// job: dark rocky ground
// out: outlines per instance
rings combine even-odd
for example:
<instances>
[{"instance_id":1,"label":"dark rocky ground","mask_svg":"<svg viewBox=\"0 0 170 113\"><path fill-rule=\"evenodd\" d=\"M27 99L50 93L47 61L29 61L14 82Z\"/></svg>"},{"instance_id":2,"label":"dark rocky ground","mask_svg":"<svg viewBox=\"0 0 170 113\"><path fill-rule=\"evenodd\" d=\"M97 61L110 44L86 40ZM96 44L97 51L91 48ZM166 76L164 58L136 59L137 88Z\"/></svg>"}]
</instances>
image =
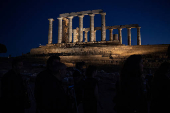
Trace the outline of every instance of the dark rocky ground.
<instances>
[{"instance_id":1,"label":"dark rocky ground","mask_svg":"<svg viewBox=\"0 0 170 113\"><path fill-rule=\"evenodd\" d=\"M101 103L103 107L103 109L100 108L100 106L98 106L98 113L116 113L113 108L114 108L114 103L112 102L113 98L116 93L115 90L115 86L116 80L117 80L119 76L119 72L117 71L116 73L115 71L113 72L110 71L109 73L102 71L104 70L100 70L99 69L97 78L99 81L99 94ZM24 76L24 78L28 80L28 91L30 95L31 105L32 105L31 108L26 110L26 113L35 113L36 107L35 101L34 98L34 84L36 75L40 72L45 69L45 64L37 64L31 63L33 64L24 64L25 67L23 68L22 73ZM1 60L0 63L0 80L4 73L6 73L11 67L11 62L8 58L7 60ZM82 106L80 106L79 109L79 113L83 113L82 110ZM146 74L146 70L144 71L145 73L143 74Z\"/></svg>"}]
</instances>

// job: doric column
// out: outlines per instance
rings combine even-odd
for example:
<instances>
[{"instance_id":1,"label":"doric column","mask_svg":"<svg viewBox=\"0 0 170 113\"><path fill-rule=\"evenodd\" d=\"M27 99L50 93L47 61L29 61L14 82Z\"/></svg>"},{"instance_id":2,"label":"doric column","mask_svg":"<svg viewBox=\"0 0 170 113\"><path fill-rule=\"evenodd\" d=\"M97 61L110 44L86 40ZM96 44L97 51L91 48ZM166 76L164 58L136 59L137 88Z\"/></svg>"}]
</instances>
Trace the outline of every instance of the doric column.
<instances>
[{"instance_id":1,"label":"doric column","mask_svg":"<svg viewBox=\"0 0 170 113\"><path fill-rule=\"evenodd\" d=\"M141 45L141 39L140 28L142 27L137 27L137 45Z\"/></svg>"},{"instance_id":2,"label":"doric column","mask_svg":"<svg viewBox=\"0 0 170 113\"><path fill-rule=\"evenodd\" d=\"M105 17L106 13L104 12L102 13L100 13L102 18L102 21L101 25L102 23L101 27L102 25L101 30L101 36L102 34L101 38L102 36L102 41L105 41L106 39L106 34L105 21Z\"/></svg>"},{"instance_id":3,"label":"doric column","mask_svg":"<svg viewBox=\"0 0 170 113\"><path fill-rule=\"evenodd\" d=\"M85 31L85 42L88 42L88 31Z\"/></svg>"},{"instance_id":4,"label":"doric column","mask_svg":"<svg viewBox=\"0 0 170 113\"><path fill-rule=\"evenodd\" d=\"M58 29L58 43L62 43L62 17L58 17L60 18L56 18L59 20Z\"/></svg>"},{"instance_id":5,"label":"doric column","mask_svg":"<svg viewBox=\"0 0 170 113\"><path fill-rule=\"evenodd\" d=\"M122 28L118 28L118 32L120 44L122 44Z\"/></svg>"},{"instance_id":6,"label":"doric column","mask_svg":"<svg viewBox=\"0 0 170 113\"><path fill-rule=\"evenodd\" d=\"M75 29L73 29L73 43L77 42L76 41L77 35L77 30Z\"/></svg>"},{"instance_id":7,"label":"doric column","mask_svg":"<svg viewBox=\"0 0 170 113\"><path fill-rule=\"evenodd\" d=\"M113 40L116 40L117 42L118 38L118 34L113 34Z\"/></svg>"},{"instance_id":8,"label":"doric column","mask_svg":"<svg viewBox=\"0 0 170 113\"><path fill-rule=\"evenodd\" d=\"M84 15L80 15L78 16L79 18L79 42L83 42L83 19Z\"/></svg>"},{"instance_id":9,"label":"doric column","mask_svg":"<svg viewBox=\"0 0 170 113\"><path fill-rule=\"evenodd\" d=\"M95 14L89 14L90 18L90 40L91 42L94 41L94 18Z\"/></svg>"},{"instance_id":10,"label":"doric column","mask_svg":"<svg viewBox=\"0 0 170 113\"><path fill-rule=\"evenodd\" d=\"M73 16L69 16L68 19L69 17L69 32L68 30L69 43L73 42L72 41L72 22Z\"/></svg>"},{"instance_id":11,"label":"doric column","mask_svg":"<svg viewBox=\"0 0 170 113\"><path fill-rule=\"evenodd\" d=\"M114 29L109 29L110 33L110 41L113 41L113 32L112 34L113 30Z\"/></svg>"},{"instance_id":12,"label":"doric column","mask_svg":"<svg viewBox=\"0 0 170 113\"><path fill-rule=\"evenodd\" d=\"M131 45L131 28L127 28L128 35L127 33L128 37L128 45Z\"/></svg>"},{"instance_id":13,"label":"doric column","mask_svg":"<svg viewBox=\"0 0 170 113\"><path fill-rule=\"evenodd\" d=\"M94 30L94 41L96 41L96 30Z\"/></svg>"},{"instance_id":14,"label":"doric column","mask_svg":"<svg viewBox=\"0 0 170 113\"><path fill-rule=\"evenodd\" d=\"M52 28L54 19L52 18L48 19L49 21L49 26L48 39L48 44L52 44Z\"/></svg>"}]
</instances>

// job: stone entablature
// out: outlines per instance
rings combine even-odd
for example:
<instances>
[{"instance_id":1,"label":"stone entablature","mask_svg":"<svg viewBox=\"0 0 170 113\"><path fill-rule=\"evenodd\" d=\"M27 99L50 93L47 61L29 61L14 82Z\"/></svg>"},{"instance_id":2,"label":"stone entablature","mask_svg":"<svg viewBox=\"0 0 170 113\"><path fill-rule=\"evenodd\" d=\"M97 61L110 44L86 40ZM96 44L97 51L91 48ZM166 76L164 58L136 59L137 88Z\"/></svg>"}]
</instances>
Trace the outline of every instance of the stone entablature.
<instances>
[{"instance_id":1,"label":"stone entablature","mask_svg":"<svg viewBox=\"0 0 170 113\"><path fill-rule=\"evenodd\" d=\"M99 10L91 10L78 12L64 13L59 15L59 17L63 17L74 16L82 15L95 14L99 14L103 12L103 10L101 9L97 9Z\"/></svg>"}]
</instances>

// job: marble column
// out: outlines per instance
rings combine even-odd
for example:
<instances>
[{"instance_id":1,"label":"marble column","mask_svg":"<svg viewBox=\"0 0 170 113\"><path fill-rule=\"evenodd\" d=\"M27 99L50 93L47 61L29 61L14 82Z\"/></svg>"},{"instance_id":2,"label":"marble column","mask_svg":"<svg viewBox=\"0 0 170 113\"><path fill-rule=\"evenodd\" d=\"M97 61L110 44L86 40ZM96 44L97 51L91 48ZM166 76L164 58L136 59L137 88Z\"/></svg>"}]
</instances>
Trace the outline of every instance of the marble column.
<instances>
[{"instance_id":1,"label":"marble column","mask_svg":"<svg viewBox=\"0 0 170 113\"><path fill-rule=\"evenodd\" d=\"M78 16L79 18L79 42L83 42L83 19L84 15L80 15Z\"/></svg>"},{"instance_id":2,"label":"marble column","mask_svg":"<svg viewBox=\"0 0 170 113\"><path fill-rule=\"evenodd\" d=\"M88 42L88 31L85 31L85 42Z\"/></svg>"},{"instance_id":3,"label":"marble column","mask_svg":"<svg viewBox=\"0 0 170 113\"><path fill-rule=\"evenodd\" d=\"M77 30L75 29L73 29L73 43L77 42L76 41L77 35Z\"/></svg>"},{"instance_id":4,"label":"marble column","mask_svg":"<svg viewBox=\"0 0 170 113\"><path fill-rule=\"evenodd\" d=\"M69 29L68 31L69 43L73 42L72 41L72 22L73 16L72 16L67 17L69 18Z\"/></svg>"},{"instance_id":5,"label":"marble column","mask_svg":"<svg viewBox=\"0 0 170 113\"><path fill-rule=\"evenodd\" d=\"M118 32L120 44L122 44L122 28L118 28Z\"/></svg>"},{"instance_id":6,"label":"marble column","mask_svg":"<svg viewBox=\"0 0 170 113\"><path fill-rule=\"evenodd\" d=\"M105 17L106 13L104 12L102 13L100 13L102 18L102 22L101 25L102 23L101 27L102 25L101 29L101 33L102 37L101 35L102 39L100 40L105 41L106 41L106 34L105 21Z\"/></svg>"},{"instance_id":7,"label":"marble column","mask_svg":"<svg viewBox=\"0 0 170 113\"><path fill-rule=\"evenodd\" d=\"M94 30L94 41L96 41L96 30Z\"/></svg>"},{"instance_id":8,"label":"marble column","mask_svg":"<svg viewBox=\"0 0 170 113\"><path fill-rule=\"evenodd\" d=\"M127 31L128 35L127 33L128 37L128 45L131 45L131 28L127 28Z\"/></svg>"},{"instance_id":9,"label":"marble column","mask_svg":"<svg viewBox=\"0 0 170 113\"><path fill-rule=\"evenodd\" d=\"M54 19L52 18L48 19L49 21L49 26L48 39L48 44L52 44L52 32L53 26L52 28Z\"/></svg>"},{"instance_id":10,"label":"marble column","mask_svg":"<svg viewBox=\"0 0 170 113\"><path fill-rule=\"evenodd\" d=\"M89 14L90 18L90 40L91 42L94 41L94 18L95 14Z\"/></svg>"},{"instance_id":11,"label":"marble column","mask_svg":"<svg viewBox=\"0 0 170 113\"><path fill-rule=\"evenodd\" d=\"M113 30L114 29L109 29L110 33L110 41L113 41L113 32L112 34Z\"/></svg>"},{"instance_id":12,"label":"marble column","mask_svg":"<svg viewBox=\"0 0 170 113\"><path fill-rule=\"evenodd\" d=\"M113 34L113 40L117 41L118 39L118 34Z\"/></svg>"},{"instance_id":13,"label":"marble column","mask_svg":"<svg viewBox=\"0 0 170 113\"><path fill-rule=\"evenodd\" d=\"M141 45L141 39L140 28L142 27L137 27L137 45Z\"/></svg>"},{"instance_id":14,"label":"marble column","mask_svg":"<svg viewBox=\"0 0 170 113\"><path fill-rule=\"evenodd\" d=\"M59 21L58 28L58 43L62 43L62 19L64 18L60 17L56 19L60 20Z\"/></svg>"}]
</instances>

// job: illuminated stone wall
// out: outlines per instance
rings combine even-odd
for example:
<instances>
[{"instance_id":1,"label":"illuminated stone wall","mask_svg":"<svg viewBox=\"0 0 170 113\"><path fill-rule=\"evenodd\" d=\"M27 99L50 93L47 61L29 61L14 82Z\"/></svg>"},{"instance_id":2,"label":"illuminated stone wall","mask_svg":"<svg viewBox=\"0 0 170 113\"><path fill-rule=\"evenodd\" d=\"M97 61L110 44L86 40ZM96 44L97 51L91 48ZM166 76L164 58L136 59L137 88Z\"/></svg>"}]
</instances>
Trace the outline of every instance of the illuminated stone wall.
<instances>
[{"instance_id":1,"label":"illuminated stone wall","mask_svg":"<svg viewBox=\"0 0 170 113\"><path fill-rule=\"evenodd\" d=\"M146 45L134 46L116 45L103 45L100 47L84 47L66 48L60 48L53 46L43 46L39 48L35 48L31 49L31 55L44 54L49 54L47 55L53 54L57 54L61 57L61 61L67 63L74 63L80 61L84 61L89 64L98 64L96 65L111 64L118 65L122 63L128 56L135 54L139 54L143 55L144 59L143 61L145 66L149 66L149 68L152 64L152 67L157 66L158 66L168 57L166 56L167 50L169 45ZM152 63L150 64L149 62L151 61ZM155 64L153 63L158 62Z\"/></svg>"}]
</instances>

